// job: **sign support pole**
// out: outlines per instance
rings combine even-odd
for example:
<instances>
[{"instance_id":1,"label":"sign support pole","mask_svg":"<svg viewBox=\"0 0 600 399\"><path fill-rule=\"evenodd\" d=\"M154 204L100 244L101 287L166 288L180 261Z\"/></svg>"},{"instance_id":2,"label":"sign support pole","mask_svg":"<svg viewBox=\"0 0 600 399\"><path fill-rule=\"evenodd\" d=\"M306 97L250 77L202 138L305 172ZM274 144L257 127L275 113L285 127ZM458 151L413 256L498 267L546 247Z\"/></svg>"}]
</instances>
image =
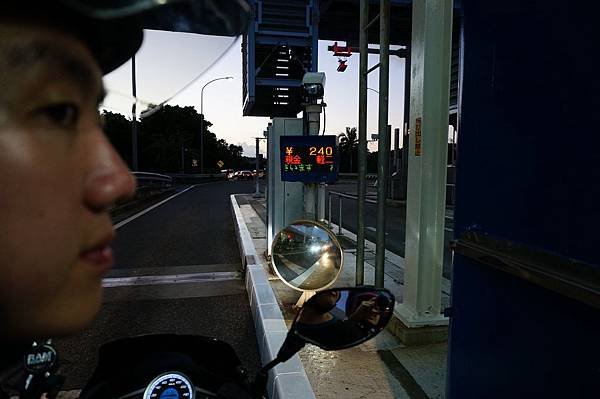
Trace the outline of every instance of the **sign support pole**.
<instances>
[{"instance_id":1,"label":"sign support pole","mask_svg":"<svg viewBox=\"0 0 600 399\"><path fill-rule=\"evenodd\" d=\"M255 138L256 142L256 165L255 186L255 192L253 196L255 198L261 198L262 196L260 192L259 185L259 175L260 163L259 159L260 155L259 144L259 140L264 139L264 138L257 137Z\"/></svg>"},{"instance_id":2,"label":"sign support pole","mask_svg":"<svg viewBox=\"0 0 600 399\"><path fill-rule=\"evenodd\" d=\"M304 135L307 136L315 136L319 134L320 124L320 115L322 111L322 104L315 104L306 104L305 109L306 121ZM315 183L307 183L304 187L304 213L306 219L316 221L317 219L317 202L318 196L317 191L318 185Z\"/></svg>"}]
</instances>

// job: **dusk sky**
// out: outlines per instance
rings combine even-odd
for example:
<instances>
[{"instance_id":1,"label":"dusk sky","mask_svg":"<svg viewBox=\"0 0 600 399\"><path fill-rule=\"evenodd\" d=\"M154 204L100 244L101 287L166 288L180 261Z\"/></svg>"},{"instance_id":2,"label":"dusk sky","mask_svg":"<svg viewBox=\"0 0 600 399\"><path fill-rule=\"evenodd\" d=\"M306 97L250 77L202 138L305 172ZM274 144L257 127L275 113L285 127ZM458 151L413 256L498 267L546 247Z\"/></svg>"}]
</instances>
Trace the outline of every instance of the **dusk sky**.
<instances>
[{"instance_id":1,"label":"dusk sky","mask_svg":"<svg viewBox=\"0 0 600 399\"><path fill-rule=\"evenodd\" d=\"M172 105L193 106L200 112L200 92L203 85L214 78L232 76L232 80L217 81L207 86L204 92L204 115L214 124L211 130L220 138L224 138L227 142L243 146L245 155L254 156L254 137L261 136L269 121L267 117L242 117L242 80L241 39L206 36L182 33L146 31L144 45L136 57L138 98L149 103L159 103L170 97L201 73L200 79L167 103ZM319 41L319 71L326 73L325 97L326 107L326 134L339 134L347 127L355 127L358 123L358 79L359 55L355 54L348 58L348 69L342 73L337 72L338 60L327 49L331 42ZM107 109L131 116L131 103L127 97L131 95L131 63L129 62L104 79L110 95L104 101ZM389 123L394 127L401 127L403 119L404 60L391 55L390 60L390 102ZM377 93L368 90L368 134L377 133L378 103ZM378 70L369 75L368 87L378 90ZM378 55L369 55L369 66L378 63ZM369 147L375 151L377 143L370 143ZM145 108L138 105L138 113ZM208 67L215 61L214 67Z\"/></svg>"}]
</instances>

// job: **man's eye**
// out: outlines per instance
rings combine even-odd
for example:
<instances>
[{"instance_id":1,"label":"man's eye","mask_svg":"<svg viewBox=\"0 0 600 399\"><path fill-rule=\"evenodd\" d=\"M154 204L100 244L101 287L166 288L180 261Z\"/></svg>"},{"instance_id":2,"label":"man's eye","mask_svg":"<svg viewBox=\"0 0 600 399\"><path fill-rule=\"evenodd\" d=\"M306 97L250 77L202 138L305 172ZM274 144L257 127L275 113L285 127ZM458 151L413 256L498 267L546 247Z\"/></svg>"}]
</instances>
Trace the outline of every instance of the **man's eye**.
<instances>
[{"instance_id":1,"label":"man's eye","mask_svg":"<svg viewBox=\"0 0 600 399\"><path fill-rule=\"evenodd\" d=\"M56 124L64 127L68 127L72 126L76 124L79 116L79 111L78 107L74 104L70 103L61 103L47 106L41 109L41 113L44 117L49 118L52 122Z\"/></svg>"}]
</instances>

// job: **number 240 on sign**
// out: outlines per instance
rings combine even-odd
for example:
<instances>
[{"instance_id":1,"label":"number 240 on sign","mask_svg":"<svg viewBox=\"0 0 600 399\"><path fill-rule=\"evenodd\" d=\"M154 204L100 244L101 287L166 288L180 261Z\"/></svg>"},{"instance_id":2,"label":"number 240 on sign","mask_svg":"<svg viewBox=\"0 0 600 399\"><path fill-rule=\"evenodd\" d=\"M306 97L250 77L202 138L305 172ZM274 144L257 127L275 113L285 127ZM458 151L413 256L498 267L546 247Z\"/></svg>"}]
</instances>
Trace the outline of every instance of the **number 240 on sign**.
<instances>
[{"instance_id":1,"label":"number 240 on sign","mask_svg":"<svg viewBox=\"0 0 600 399\"><path fill-rule=\"evenodd\" d=\"M327 155L329 156L333 154L333 148L330 146L326 147L310 147L309 150L309 155L312 156L323 155Z\"/></svg>"}]
</instances>

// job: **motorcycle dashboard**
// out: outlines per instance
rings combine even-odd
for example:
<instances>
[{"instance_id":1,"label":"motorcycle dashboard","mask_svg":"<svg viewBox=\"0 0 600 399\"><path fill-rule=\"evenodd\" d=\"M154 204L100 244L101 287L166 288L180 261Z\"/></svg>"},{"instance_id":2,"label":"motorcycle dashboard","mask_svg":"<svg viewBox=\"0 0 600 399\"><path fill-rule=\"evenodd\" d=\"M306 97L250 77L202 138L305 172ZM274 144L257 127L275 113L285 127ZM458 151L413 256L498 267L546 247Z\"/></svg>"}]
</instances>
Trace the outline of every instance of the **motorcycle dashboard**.
<instances>
[{"instance_id":1,"label":"motorcycle dashboard","mask_svg":"<svg viewBox=\"0 0 600 399\"><path fill-rule=\"evenodd\" d=\"M181 373L175 372L167 372L156 377L147 387L143 395L143 399L195 399L195 388L187 377Z\"/></svg>"},{"instance_id":2,"label":"motorcycle dashboard","mask_svg":"<svg viewBox=\"0 0 600 399\"><path fill-rule=\"evenodd\" d=\"M217 394L195 386L185 374L177 371L170 371L156 376L148 385L145 389L140 389L122 396L118 399L204 399L217 398Z\"/></svg>"},{"instance_id":3,"label":"motorcycle dashboard","mask_svg":"<svg viewBox=\"0 0 600 399\"><path fill-rule=\"evenodd\" d=\"M235 381L241 363L232 347L228 344L212 338L199 336L170 334L154 334L124 338L104 344L100 349L98 363L94 373L81 394L80 399L103 399L107 398L126 399L201 399L218 397L217 393L224 384Z\"/></svg>"}]
</instances>

